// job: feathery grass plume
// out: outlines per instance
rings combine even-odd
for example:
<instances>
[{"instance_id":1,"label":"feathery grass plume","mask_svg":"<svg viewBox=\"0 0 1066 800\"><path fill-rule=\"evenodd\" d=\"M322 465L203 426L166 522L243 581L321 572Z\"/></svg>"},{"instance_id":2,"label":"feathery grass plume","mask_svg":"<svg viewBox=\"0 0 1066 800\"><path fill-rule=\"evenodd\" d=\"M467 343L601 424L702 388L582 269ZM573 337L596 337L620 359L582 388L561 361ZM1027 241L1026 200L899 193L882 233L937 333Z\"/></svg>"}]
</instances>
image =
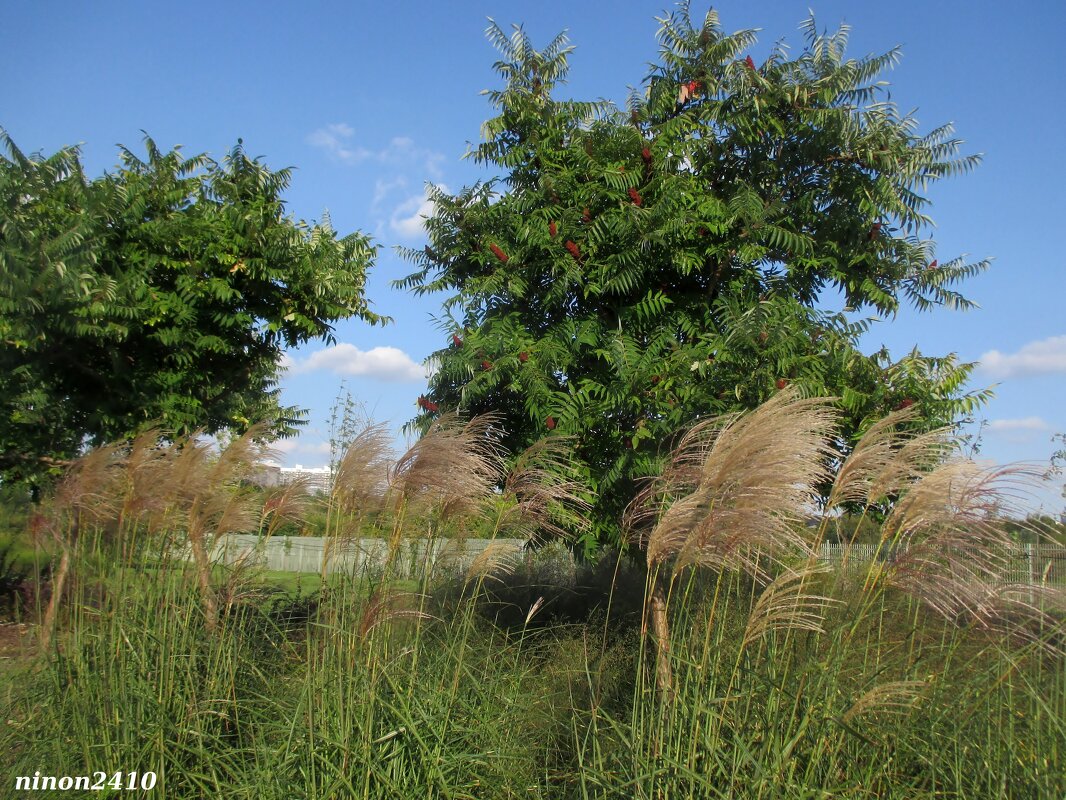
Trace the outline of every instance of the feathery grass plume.
<instances>
[{"instance_id":1,"label":"feathery grass plume","mask_svg":"<svg viewBox=\"0 0 1066 800\"><path fill-rule=\"evenodd\" d=\"M195 500L190 518L190 535L194 529L217 536L227 533L251 532L257 530L260 519L256 495L244 485L259 464L272 454L262 441L266 426L259 424L252 427L242 435L227 442L219 451L217 456L207 461L206 484Z\"/></svg>"},{"instance_id":2,"label":"feathery grass plume","mask_svg":"<svg viewBox=\"0 0 1066 800\"><path fill-rule=\"evenodd\" d=\"M365 640L374 629L383 624L396 619L410 619L421 621L435 618L420 608L422 597L418 594L378 588L369 598L363 610L358 630L359 638Z\"/></svg>"},{"instance_id":3,"label":"feathery grass plume","mask_svg":"<svg viewBox=\"0 0 1066 800\"><path fill-rule=\"evenodd\" d=\"M913 482L947 460L957 444L949 427L943 427L905 439L895 452L895 456L885 464L882 470L869 481L865 503L871 505L897 495Z\"/></svg>"},{"instance_id":4,"label":"feathery grass plume","mask_svg":"<svg viewBox=\"0 0 1066 800\"><path fill-rule=\"evenodd\" d=\"M520 454L504 480L503 496L514 500L509 516L502 525L531 542L541 543L550 538L576 538L589 529L591 522L588 512L591 506L587 498L588 489L576 476L569 449L573 439L563 436L541 438Z\"/></svg>"},{"instance_id":5,"label":"feathery grass plume","mask_svg":"<svg viewBox=\"0 0 1066 800\"><path fill-rule=\"evenodd\" d=\"M826 566L812 560L798 569L785 571L769 584L752 607L742 641L742 647L747 647L774 630L801 630L819 634L824 632L825 611L829 605L840 602L823 595L808 593L810 578L828 571Z\"/></svg>"},{"instance_id":6,"label":"feathery grass plume","mask_svg":"<svg viewBox=\"0 0 1066 800\"><path fill-rule=\"evenodd\" d=\"M224 618L231 615L235 607L242 605L249 605L264 598L266 594L260 581L261 572L253 550L244 551L233 563L228 564L224 576L217 587L216 592L220 616Z\"/></svg>"},{"instance_id":7,"label":"feathery grass plume","mask_svg":"<svg viewBox=\"0 0 1066 800\"><path fill-rule=\"evenodd\" d=\"M350 439L334 469L327 510L326 539L321 562L321 578L325 581L337 542L358 536L366 514L381 510L388 491L391 460L390 437L384 424L366 422Z\"/></svg>"},{"instance_id":8,"label":"feathery grass plume","mask_svg":"<svg viewBox=\"0 0 1066 800\"><path fill-rule=\"evenodd\" d=\"M881 550L888 560L883 569L886 581L916 596L948 619L962 614L980 617L990 586L1007 583L1007 569L1013 544L1008 533L997 518L1002 513L1011 511L1041 473L1037 469L1023 465L1000 467L982 467L970 460L959 459L944 463L912 484L896 503L883 526Z\"/></svg>"},{"instance_id":9,"label":"feathery grass plume","mask_svg":"<svg viewBox=\"0 0 1066 800\"><path fill-rule=\"evenodd\" d=\"M51 519L46 526L59 547L60 559L52 573L51 595L45 610L39 633L39 651L43 656L49 653L59 607L72 566L73 554L78 545L79 535L87 528L102 528L113 522L118 514L122 467L126 453L121 445L109 445L93 449L75 461L59 484L54 500Z\"/></svg>"},{"instance_id":10,"label":"feathery grass plume","mask_svg":"<svg viewBox=\"0 0 1066 800\"><path fill-rule=\"evenodd\" d=\"M439 506L445 514L460 513L474 508L492 493L494 488L502 478L502 462L498 431L499 415L491 414L480 415L464 423L453 412L436 419L432 426L393 466L390 477L390 490L394 492L396 504L422 502Z\"/></svg>"},{"instance_id":11,"label":"feathery grass plume","mask_svg":"<svg viewBox=\"0 0 1066 800\"><path fill-rule=\"evenodd\" d=\"M741 416L739 412L719 416L696 423L684 431L659 475L643 479L642 484L624 511L622 518L622 529L625 540L643 550L648 548L650 535L654 531L666 508L677 498L695 492L699 486L703 465L713 445L716 433L732 424Z\"/></svg>"},{"instance_id":12,"label":"feathery grass plume","mask_svg":"<svg viewBox=\"0 0 1066 800\"><path fill-rule=\"evenodd\" d=\"M681 489L696 488L669 507L648 538L647 560L650 567L676 555L675 571L691 565L741 569L759 578L766 578L759 563L760 557L778 558L788 552L810 555L799 521L815 502L815 486L827 478L827 462L831 454L830 439L837 416L826 398L803 398L793 391L784 391L747 414L727 418L723 424L703 423L696 426L673 454L667 473Z\"/></svg>"},{"instance_id":13,"label":"feathery grass plume","mask_svg":"<svg viewBox=\"0 0 1066 800\"><path fill-rule=\"evenodd\" d=\"M54 500L54 510L77 518L81 527L104 526L115 521L119 514L127 451L123 444L111 444L92 449L76 460L66 473L57 488Z\"/></svg>"},{"instance_id":14,"label":"feathery grass plume","mask_svg":"<svg viewBox=\"0 0 1066 800\"><path fill-rule=\"evenodd\" d=\"M265 537L273 536L281 525L288 523L299 524L303 521L311 505L310 478L302 476L276 487L269 491L263 503L259 529Z\"/></svg>"},{"instance_id":15,"label":"feathery grass plume","mask_svg":"<svg viewBox=\"0 0 1066 800\"><path fill-rule=\"evenodd\" d=\"M903 713L910 710L919 700L927 684L920 680L902 680L889 682L875 686L860 696L842 716L843 722L850 723L858 717L884 713Z\"/></svg>"},{"instance_id":16,"label":"feathery grass plume","mask_svg":"<svg viewBox=\"0 0 1066 800\"><path fill-rule=\"evenodd\" d=\"M120 526L135 526L142 522L150 532L159 524L160 517L165 515L168 506L165 493L160 489L170 481L172 451L167 445L168 436L161 429L152 428L137 435L130 443L126 457L124 475L125 485L120 516Z\"/></svg>"},{"instance_id":17,"label":"feathery grass plume","mask_svg":"<svg viewBox=\"0 0 1066 800\"><path fill-rule=\"evenodd\" d=\"M1006 583L980 586L971 621L977 627L999 635L1006 640L1021 645L1035 645L1057 656L1066 655L1066 618L1047 609L1066 609L1066 588L1047 586L1035 586L1031 583Z\"/></svg>"},{"instance_id":18,"label":"feathery grass plume","mask_svg":"<svg viewBox=\"0 0 1066 800\"><path fill-rule=\"evenodd\" d=\"M170 466L170 480L160 488L165 494L169 503L176 509L187 513L194 501L210 488L211 452L211 446L201 431L178 439L171 443L168 455Z\"/></svg>"},{"instance_id":19,"label":"feathery grass plume","mask_svg":"<svg viewBox=\"0 0 1066 800\"><path fill-rule=\"evenodd\" d=\"M179 478L179 497L189 505L186 517L187 534L195 565L208 630L214 632L219 618L217 600L211 581L211 567L208 553L211 545L222 533L257 531L260 518L253 493L240 484L254 472L268 450L262 443L264 425L254 425L242 435L227 442L216 457L210 444L195 438L182 441L175 465Z\"/></svg>"},{"instance_id":20,"label":"feathery grass plume","mask_svg":"<svg viewBox=\"0 0 1066 800\"><path fill-rule=\"evenodd\" d=\"M523 548L515 543L494 541L488 544L484 550L475 557L465 572L465 583L484 580L491 577L497 577L513 573L521 559Z\"/></svg>"},{"instance_id":21,"label":"feathery grass plume","mask_svg":"<svg viewBox=\"0 0 1066 800\"><path fill-rule=\"evenodd\" d=\"M941 462L951 447L948 427L921 434L917 434L902 427L917 417L918 406L911 406L893 412L872 424L862 436L838 470L825 507L825 514L842 505L849 504L869 505L882 498L898 493L905 485Z\"/></svg>"},{"instance_id":22,"label":"feathery grass plume","mask_svg":"<svg viewBox=\"0 0 1066 800\"><path fill-rule=\"evenodd\" d=\"M388 486L388 473L392 458L389 433L384 423L373 423L365 425L350 441L336 467L331 494L331 500L342 514L357 515L377 509L381 506Z\"/></svg>"}]
</instances>

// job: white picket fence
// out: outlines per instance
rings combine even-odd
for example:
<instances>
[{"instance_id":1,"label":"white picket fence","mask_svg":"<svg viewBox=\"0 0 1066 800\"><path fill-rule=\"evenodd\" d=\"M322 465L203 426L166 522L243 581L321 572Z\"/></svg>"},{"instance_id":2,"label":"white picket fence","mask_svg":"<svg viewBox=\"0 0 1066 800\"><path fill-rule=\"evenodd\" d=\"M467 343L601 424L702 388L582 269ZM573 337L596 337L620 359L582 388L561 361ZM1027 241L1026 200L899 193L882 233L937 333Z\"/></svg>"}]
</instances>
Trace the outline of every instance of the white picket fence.
<instances>
[{"instance_id":1,"label":"white picket fence","mask_svg":"<svg viewBox=\"0 0 1066 800\"><path fill-rule=\"evenodd\" d=\"M327 573L345 572L352 573L374 572L383 568L389 555L389 543L383 539L362 538L347 540L328 540L323 537L275 537L264 539L252 534L230 534L219 538L215 545L214 560L231 565L239 563L255 564L268 570L290 572L321 573L328 544ZM413 577L421 574L427 569L465 569L490 544L490 540L404 539L399 544L393 558L393 567L400 576ZM501 543L522 547L524 540L494 540Z\"/></svg>"},{"instance_id":2,"label":"white picket fence","mask_svg":"<svg viewBox=\"0 0 1066 800\"><path fill-rule=\"evenodd\" d=\"M250 534L230 534L220 538L215 545L214 556L220 563L234 564L240 562L252 563L274 571L319 573L322 569L327 539L320 537L274 537L265 540ZM428 568L464 569L491 544L490 540L404 539L399 546L393 562L399 573L411 577L421 574ZM1015 584L1066 586L1066 547L1046 544L1020 544L1000 553L1006 563L1005 582ZM388 554L388 543L381 539L360 538L342 541L329 541L327 572L361 572L382 569ZM845 569L859 571L867 569L872 559L893 560L900 552L872 544L854 544L822 543L820 558L827 563L844 565ZM522 547L525 543L519 539L494 540L515 547Z\"/></svg>"},{"instance_id":3,"label":"white picket fence","mask_svg":"<svg viewBox=\"0 0 1066 800\"><path fill-rule=\"evenodd\" d=\"M1066 547L1048 544L1019 544L997 553L1005 563L1004 583L1015 584L1066 586ZM865 569L871 559L877 558L890 561L900 556L900 552L891 548L880 548L874 544L852 544L824 543L821 548L820 558L828 563L844 564L847 569Z\"/></svg>"}]
</instances>

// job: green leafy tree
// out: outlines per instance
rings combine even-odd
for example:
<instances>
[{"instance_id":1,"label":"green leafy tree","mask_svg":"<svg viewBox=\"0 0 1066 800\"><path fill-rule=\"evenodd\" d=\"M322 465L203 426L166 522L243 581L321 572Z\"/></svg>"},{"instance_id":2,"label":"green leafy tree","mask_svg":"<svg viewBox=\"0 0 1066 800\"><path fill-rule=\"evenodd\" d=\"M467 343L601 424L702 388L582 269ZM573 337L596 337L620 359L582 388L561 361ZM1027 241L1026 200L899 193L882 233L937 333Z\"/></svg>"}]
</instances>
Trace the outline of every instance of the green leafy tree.
<instances>
[{"instance_id":1,"label":"green leafy tree","mask_svg":"<svg viewBox=\"0 0 1066 800\"><path fill-rule=\"evenodd\" d=\"M339 239L327 220L311 225L286 217L281 194L290 181L290 170L275 171L246 155L240 142L219 164L203 155L185 159L178 149L164 153L147 137L145 160L124 148L116 171L92 180L85 175L77 148L68 148L48 157L26 155L0 130L9 157L0 158L0 469L5 480L39 477L43 468L76 454L83 446L125 437L152 423L181 434L201 429L244 431L251 423L270 419L276 434L291 433L303 415L298 409L280 406L276 384L281 350L317 338L331 339L333 322L353 315L374 324L384 320L369 309L364 296L365 274L377 251L366 236L357 233Z\"/></svg>"},{"instance_id":2,"label":"green leafy tree","mask_svg":"<svg viewBox=\"0 0 1066 800\"><path fill-rule=\"evenodd\" d=\"M895 362L884 351L864 356L856 344L869 323L852 312L895 313L905 301L923 309L970 305L952 287L987 263L936 262L923 193L929 182L973 168L946 125L920 137L915 120L884 100L877 76L897 59L898 52L857 60L845 58L847 29L825 36L808 20L805 50L792 60L779 47L759 66L745 52L756 40L752 30L725 35L713 11L696 27L685 6L660 22L661 60L622 112L608 104L558 99L552 94L566 77L568 47L563 34L539 52L519 27L510 38L493 23L487 33L504 57L496 66L505 87L487 93L496 111L472 157L502 175L452 196L436 190L426 249L406 253L418 269L398 284L419 293L444 291L448 343L434 355L437 368L416 425L450 409L504 414L508 444L515 450L552 431L574 437L576 458L597 495L598 537L611 539L637 477L656 473L663 442L697 418L753 407L790 384L810 393L840 396L849 438L890 409L920 403L923 426L947 424L970 412L986 395L963 390L971 365L914 352ZM847 306L836 313L823 309L835 290Z\"/></svg>"}]
</instances>

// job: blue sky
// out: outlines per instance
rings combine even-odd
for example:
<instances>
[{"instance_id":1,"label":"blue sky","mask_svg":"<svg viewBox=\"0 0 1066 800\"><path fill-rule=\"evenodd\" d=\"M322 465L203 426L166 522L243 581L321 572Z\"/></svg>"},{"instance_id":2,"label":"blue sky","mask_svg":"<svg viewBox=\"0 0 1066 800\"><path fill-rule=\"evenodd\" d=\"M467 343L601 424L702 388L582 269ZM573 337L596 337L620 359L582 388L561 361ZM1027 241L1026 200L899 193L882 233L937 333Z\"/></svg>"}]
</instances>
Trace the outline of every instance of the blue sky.
<instances>
[{"instance_id":1,"label":"blue sky","mask_svg":"<svg viewBox=\"0 0 1066 800\"><path fill-rule=\"evenodd\" d=\"M480 90L499 85L491 67L497 56L483 35L489 16L505 27L521 22L538 45L566 28L575 47L566 93L583 98L605 98L623 104L629 87L639 85L656 53L656 18L669 3L657 2L365 2L89 3L7 0L0 30L0 122L24 151L49 151L82 142L85 164L94 175L116 163L118 142L137 148L143 128L162 146L222 156L239 138L273 167L297 167L287 202L295 217L318 220L327 209L339 232L368 231L382 249L367 286L375 310L396 318L392 326L339 323L336 349L313 343L292 354L283 399L311 410L311 421L301 438L283 443L286 464L320 465L328 461L327 431L330 408L343 385L374 417L399 427L415 413L415 399L425 386L421 361L446 338L433 322L440 299L418 299L390 288L388 282L410 271L393 248L420 244L427 180L455 191L483 176L463 155L492 111ZM821 27L851 24L854 57L902 45L904 59L890 74L892 97L904 110L916 109L923 131L952 120L968 152L984 153L984 164L973 174L945 181L931 192L940 261L962 254L995 259L991 270L963 287L981 308L968 312L903 313L875 326L864 342L871 351L885 344L897 358L916 345L928 355L956 352L964 360L981 362L971 386L996 385L996 397L985 410L981 457L1001 462L1024 460L1047 464L1055 432L1066 432L1066 336L1063 232L1066 106L1066 75L1058 55L1066 5L1050 0L1007 5L984 2L730 2L716 3L725 29L762 28L756 62L780 39L800 47L798 25L812 6ZM1041 498L1050 511L1062 508L1055 488ZM693 15L701 18L708 6L694 2Z\"/></svg>"}]
</instances>

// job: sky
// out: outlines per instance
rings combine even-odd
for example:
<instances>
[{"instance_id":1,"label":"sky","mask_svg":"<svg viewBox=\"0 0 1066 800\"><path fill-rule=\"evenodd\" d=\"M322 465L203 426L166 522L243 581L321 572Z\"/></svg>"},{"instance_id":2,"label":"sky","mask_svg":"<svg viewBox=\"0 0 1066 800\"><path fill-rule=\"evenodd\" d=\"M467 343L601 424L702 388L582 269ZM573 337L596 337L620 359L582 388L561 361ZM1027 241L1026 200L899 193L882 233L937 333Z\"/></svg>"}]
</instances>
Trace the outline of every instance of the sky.
<instances>
[{"instance_id":1,"label":"sky","mask_svg":"<svg viewBox=\"0 0 1066 800\"><path fill-rule=\"evenodd\" d=\"M295 167L286 207L297 219L318 220L328 213L337 232L365 231L381 248L366 287L373 309L396 320L382 329L352 321L336 325L336 346L315 342L287 354L282 401L309 409L309 422L300 437L280 443L285 465L328 463L330 410L344 393L397 431L416 413L415 401L426 385L423 359L448 338L436 323L441 297L416 298L389 285L412 270L395 248L422 246L427 182L454 192L487 175L464 156L493 112L482 90L501 86L491 66L498 56L483 34L490 17L506 29L520 23L540 47L565 28L575 49L563 95L624 103L630 87L639 87L657 53L657 21L669 2L504 2L269 2L55 2L51 0L5 0L0 39L0 123L24 152L48 152L79 143L90 176L114 166L119 142L137 151L144 130L162 147L222 157L238 140L273 168ZM887 74L892 98L903 110L915 110L921 133L953 121L967 153L983 153L983 163L974 173L943 181L930 190L938 259L993 257L992 269L961 287L981 307L972 311L903 312L872 327L862 345L871 352L885 345L896 358L913 349L979 363L969 388L996 387L972 430L980 435L979 457L1001 463L1026 461L1047 467L1055 434L1066 432L1066 346L1063 197L1066 174L1066 74L1058 54L1066 4L1052 0L1008 4L977 1L864 3L815 0L728 1L715 4L725 29L761 28L752 56L758 64L778 40L802 48L799 24L812 9L820 27L852 26L850 53L854 58L902 46L902 62ZM1061 481L1039 492L1034 505L1056 514L1062 509ZM693 2L693 18L701 19L709 5Z\"/></svg>"}]
</instances>

